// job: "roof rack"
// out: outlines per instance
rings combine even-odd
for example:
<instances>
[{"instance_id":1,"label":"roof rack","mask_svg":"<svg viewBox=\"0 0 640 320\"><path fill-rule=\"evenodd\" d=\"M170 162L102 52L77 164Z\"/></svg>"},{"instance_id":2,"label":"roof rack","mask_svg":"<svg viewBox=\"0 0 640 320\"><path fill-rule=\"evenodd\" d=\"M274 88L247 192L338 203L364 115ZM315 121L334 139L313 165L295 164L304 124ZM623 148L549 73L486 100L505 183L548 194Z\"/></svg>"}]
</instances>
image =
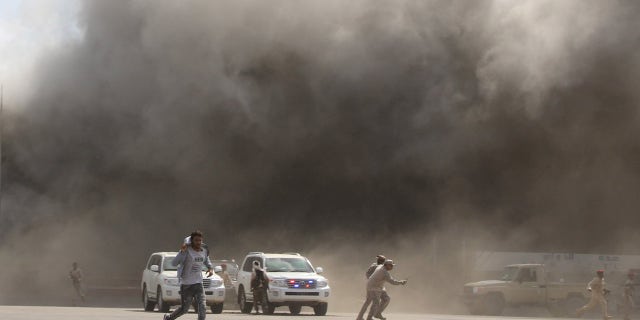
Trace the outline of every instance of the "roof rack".
<instances>
[{"instance_id":1,"label":"roof rack","mask_svg":"<svg viewBox=\"0 0 640 320\"><path fill-rule=\"evenodd\" d=\"M248 254L250 255L259 254L264 254L264 252L249 252Z\"/></svg>"},{"instance_id":2,"label":"roof rack","mask_svg":"<svg viewBox=\"0 0 640 320\"><path fill-rule=\"evenodd\" d=\"M300 253L294 252L285 252L282 254L288 254L301 256Z\"/></svg>"}]
</instances>

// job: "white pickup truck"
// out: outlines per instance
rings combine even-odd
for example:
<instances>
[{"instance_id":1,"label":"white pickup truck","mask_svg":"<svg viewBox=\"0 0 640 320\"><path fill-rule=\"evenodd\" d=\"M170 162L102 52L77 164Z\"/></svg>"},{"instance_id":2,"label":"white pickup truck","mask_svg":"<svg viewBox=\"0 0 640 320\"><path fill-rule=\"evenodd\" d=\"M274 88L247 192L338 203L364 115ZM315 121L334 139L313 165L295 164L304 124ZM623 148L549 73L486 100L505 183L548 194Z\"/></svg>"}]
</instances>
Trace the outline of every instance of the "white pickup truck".
<instances>
[{"instance_id":1,"label":"white pickup truck","mask_svg":"<svg viewBox=\"0 0 640 320\"><path fill-rule=\"evenodd\" d=\"M513 306L526 305L547 307L551 314L555 316L564 316L573 315L576 309L585 304L589 297L586 287L586 283L551 282L543 264L514 264L505 267L503 276L498 280L487 280L464 284L462 299L470 313L476 315L501 315L507 305Z\"/></svg>"},{"instance_id":2,"label":"white pickup truck","mask_svg":"<svg viewBox=\"0 0 640 320\"><path fill-rule=\"evenodd\" d=\"M254 261L259 261L261 266L265 266L266 274L269 279L269 288L267 292L268 305L264 312L271 315L277 306L288 306L290 312L295 315L300 313L302 306L312 307L315 315L322 316L326 315L328 307L328 301L331 291L327 279L321 275L323 271L320 267L314 268L308 259L297 253L290 253L278 254L258 252L250 252L245 258L238 273L236 291L238 298L238 303L243 313L250 313L253 306L253 297L250 285Z\"/></svg>"},{"instance_id":3,"label":"white pickup truck","mask_svg":"<svg viewBox=\"0 0 640 320\"><path fill-rule=\"evenodd\" d=\"M177 273L177 268L171 264L172 260L176 257L177 252L158 252L151 255L142 274L141 289L143 306L145 311L153 311L156 305L161 312L168 312L171 306L181 304L181 301L179 292L180 288ZM212 313L221 313L223 309L223 305L225 297L225 287L222 280L218 275L214 274L210 277L206 277L206 273L203 269L203 285L206 297L206 305L210 306Z\"/></svg>"}]
</instances>

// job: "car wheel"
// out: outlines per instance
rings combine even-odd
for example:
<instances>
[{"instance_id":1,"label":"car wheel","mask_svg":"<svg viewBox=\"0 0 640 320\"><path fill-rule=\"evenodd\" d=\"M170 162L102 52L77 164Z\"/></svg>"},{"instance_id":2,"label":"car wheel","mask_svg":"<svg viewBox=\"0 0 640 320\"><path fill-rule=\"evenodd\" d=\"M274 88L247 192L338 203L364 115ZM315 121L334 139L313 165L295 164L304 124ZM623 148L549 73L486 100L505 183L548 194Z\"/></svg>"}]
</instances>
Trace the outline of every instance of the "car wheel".
<instances>
[{"instance_id":1,"label":"car wheel","mask_svg":"<svg viewBox=\"0 0 640 320\"><path fill-rule=\"evenodd\" d=\"M471 315L481 315L483 314L483 310L481 306L470 306L469 305L468 310Z\"/></svg>"},{"instance_id":2,"label":"car wheel","mask_svg":"<svg viewBox=\"0 0 640 320\"><path fill-rule=\"evenodd\" d=\"M505 305L505 300L501 295L497 294L490 294L484 298L484 304L485 310L487 315L491 315L496 316L502 315Z\"/></svg>"},{"instance_id":3,"label":"car wheel","mask_svg":"<svg viewBox=\"0 0 640 320\"><path fill-rule=\"evenodd\" d=\"M154 302L149 300L147 292L146 283L143 287L142 296L143 307L145 311L153 311L154 307L155 309L155 304Z\"/></svg>"},{"instance_id":4,"label":"car wheel","mask_svg":"<svg viewBox=\"0 0 640 320\"><path fill-rule=\"evenodd\" d=\"M299 305L290 305L289 308L289 310L292 315L296 315L300 314L301 310L301 306Z\"/></svg>"},{"instance_id":5,"label":"car wheel","mask_svg":"<svg viewBox=\"0 0 640 320\"><path fill-rule=\"evenodd\" d=\"M170 305L164 302L163 298L162 291L161 287L158 287L157 290L157 302L158 310L165 313L169 311L170 307Z\"/></svg>"},{"instance_id":6,"label":"car wheel","mask_svg":"<svg viewBox=\"0 0 640 320\"><path fill-rule=\"evenodd\" d=\"M246 295L242 286L239 289L238 294L238 303L240 307L241 312L244 313L250 313L253 307L253 303L247 302L246 297Z\"/></svg>"},{"instance_id":7,"label":"car wheel","mask_svg":"<svg viewBox=\"0 0 640 320\"><path fill-rule=\"evenodd\" d=\"M223 309L223 303L219 303L221 304L215 304L211 305L211 310L213 314L218 314L222 313Z\"/></svg>"},{"instance_id":8,"label":"car wheel","mask_svg":"<svg viewBox=\"0 0 640 320\"><path fill-rule=\"evenodd\" d=\"M328 308L328 304L326 303L319 303L319 304L313 307L314 311L314 314L317 316L322 316L326 315Z\"/></svg>"}]
</instances>

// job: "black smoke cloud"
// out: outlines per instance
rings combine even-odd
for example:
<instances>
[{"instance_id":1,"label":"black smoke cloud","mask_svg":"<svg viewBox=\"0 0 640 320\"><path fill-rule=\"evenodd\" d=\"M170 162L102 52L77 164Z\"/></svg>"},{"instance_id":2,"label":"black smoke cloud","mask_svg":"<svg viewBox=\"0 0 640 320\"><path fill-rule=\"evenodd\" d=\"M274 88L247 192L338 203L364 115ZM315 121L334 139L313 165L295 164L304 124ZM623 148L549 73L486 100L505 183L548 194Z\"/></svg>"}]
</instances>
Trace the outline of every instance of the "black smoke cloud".
<instances>
[{"instance_id":1,"label":"black smoke cloud","mask_svg":"<svg viewBox=\"0 0 640 320\"><path fill-rule=\"evenodd\" d=\"M325 245L354 245L386 239L385 249L404 236L452 229L465 240L490 239L506 249L585 251L620 249L619 241L640 222L637 212L640 186L640 153L638 111L640 5L630 1L397 1L373 4L363 1L179 1L85 1L78 16L82 38L42 57L32 82L34 95L7 116L3 149L2 257L20 262L12 274L37 271L34 260L53 265L60 274L76 259L94 269L136 274L150 252L175 249L176 241L195 228L203 229L220 254L240 258L246 250L303 250ZM27 257L25 239L37 242L39 258Z\"/></svg>"}]
</instances>

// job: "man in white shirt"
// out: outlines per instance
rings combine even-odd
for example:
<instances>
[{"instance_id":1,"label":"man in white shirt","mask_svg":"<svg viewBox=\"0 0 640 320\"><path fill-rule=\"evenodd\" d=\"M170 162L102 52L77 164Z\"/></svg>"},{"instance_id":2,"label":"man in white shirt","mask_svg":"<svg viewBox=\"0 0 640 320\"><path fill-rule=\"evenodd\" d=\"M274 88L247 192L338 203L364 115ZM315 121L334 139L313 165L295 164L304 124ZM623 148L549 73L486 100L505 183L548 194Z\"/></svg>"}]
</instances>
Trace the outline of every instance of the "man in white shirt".
<instances>
[{"instance_id":1,"label":"man in white shirt","mask_svg":"<svg viewBox=\"0 0 640 320\"><path fill-rule=\"evenodd\" d=\"M198 305L198 320L205 320L206 314L206 298L204 293L202 272L204 265L208 269L207 274L207 278L213 274L213 270L208 251L203 245L203 234L199 231L194 231L190 236L188 241L183 242L179 253L172 261L173 266L179 266L178 271L178 275L180 283L181 305L172 314L165 314L163 320L174 320L187 312L195 297Z\"/></svg>"}]
</instances>

